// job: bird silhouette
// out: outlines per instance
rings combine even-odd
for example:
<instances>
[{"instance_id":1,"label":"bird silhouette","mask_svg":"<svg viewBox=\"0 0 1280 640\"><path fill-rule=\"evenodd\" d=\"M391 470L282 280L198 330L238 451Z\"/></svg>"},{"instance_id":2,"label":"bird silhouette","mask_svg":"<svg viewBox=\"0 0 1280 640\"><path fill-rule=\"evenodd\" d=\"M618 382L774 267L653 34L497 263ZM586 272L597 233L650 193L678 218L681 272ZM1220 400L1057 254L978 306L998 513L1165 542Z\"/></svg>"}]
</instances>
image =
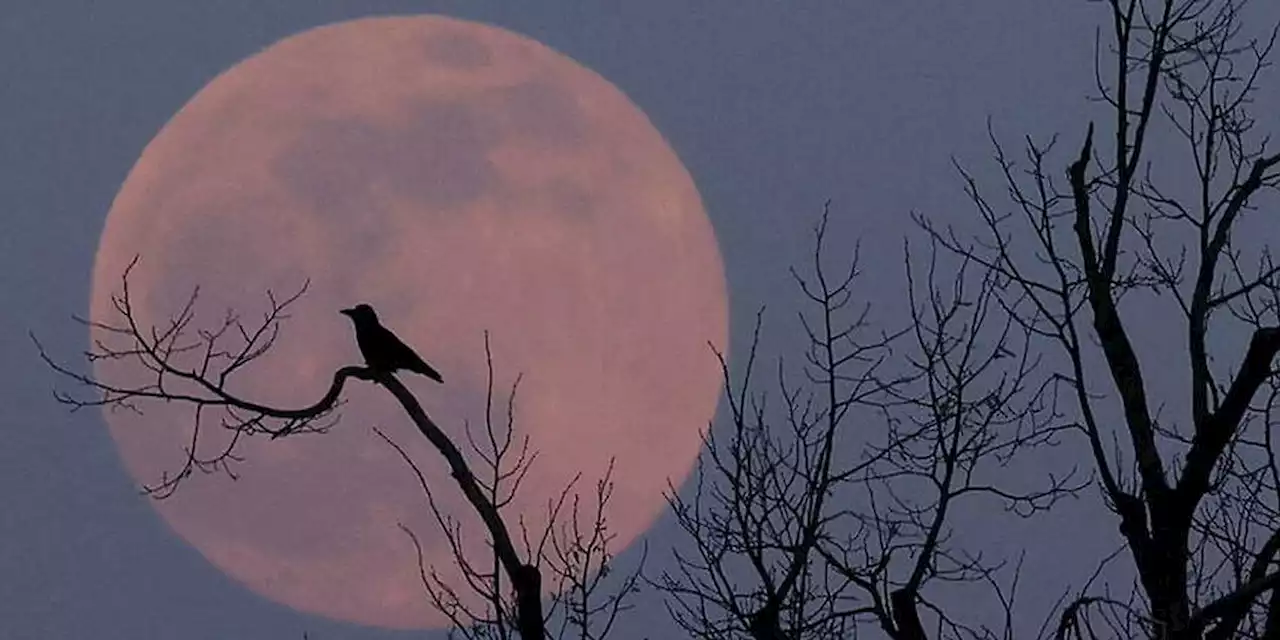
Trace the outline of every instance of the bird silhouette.
<instances>
[{"instance_id":1,"label":"bird silhouette","mask_svg":"<svg viewBox=\"0 0 1280 640\"><path fill-rule=\"evenodd\" d=\"M352 308L339 310L350 318L354 326L357 344L367 366L376 371L390 373L400 370L406 370L421 374L443 384L442 376L390 330L381 325L375 312L370 305L362 303Z\"/></svg>"}]
</instances>

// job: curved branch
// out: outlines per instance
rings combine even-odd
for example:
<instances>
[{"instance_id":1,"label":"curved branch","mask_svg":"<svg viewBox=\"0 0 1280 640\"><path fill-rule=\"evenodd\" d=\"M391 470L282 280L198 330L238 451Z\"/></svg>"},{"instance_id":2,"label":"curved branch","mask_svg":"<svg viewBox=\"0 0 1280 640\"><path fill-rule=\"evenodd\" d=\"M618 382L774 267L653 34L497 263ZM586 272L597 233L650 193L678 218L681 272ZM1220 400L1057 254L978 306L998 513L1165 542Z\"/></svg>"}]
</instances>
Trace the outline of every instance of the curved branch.
<instances>
[{"instance_id":1,"label":"curved branch","mask_svg":"<svg viewBox=\"0 0 1280 640\"><path fill-rule=\"evenodd\" d=\"M194 407L197 438L201 413L211 407L225 409L232 420L224 425L238 437L243 434L268 433L275 439L300 431L336 407L347 380L353 378L377 383L391 392L426 439L444 456L452 475L490 533L496 553L516 592L518 627L525 640L541 640L545 635L541 598L541 574L535 565L521 562L504 522L457 448L424 411L420 403L393 374L359 366L344 366L335 372L328 390L318 401L304 408L279 408L248 400L227 390L228 376L266 353L274 343L287 307L300 298L306 287L280 302L269 291L270 308L257 328L247 328L232 311L213 329L192 328L197 291L190 296L181 311L161 327L143 327L130 298L129 275L137 260L133 260L122 277L122 293L111 300L119 318L118 324L80 320L94 331L113 340L97 339L86 356L88 362L121 362L141 367L145 377L131 386L108 382L54 361L34 334L30 335L43 361L54 371L92 390L96 396L86 399L55 391L57 399L75 409L90 407L121 407L135 409L135 400L153 400L182 403ZM175 479L166 479L162 485L168 496L192 467L212 467L236 459L229 448L211 460L197 460L194 441L187 452L187 464ZM241 347L229 349L219 343L228 336L241 338ZM263 424L268 419L285 421L282 427L272 429ZM174 383L183 389L175 393Z\"/></svg>"}]
</instances>

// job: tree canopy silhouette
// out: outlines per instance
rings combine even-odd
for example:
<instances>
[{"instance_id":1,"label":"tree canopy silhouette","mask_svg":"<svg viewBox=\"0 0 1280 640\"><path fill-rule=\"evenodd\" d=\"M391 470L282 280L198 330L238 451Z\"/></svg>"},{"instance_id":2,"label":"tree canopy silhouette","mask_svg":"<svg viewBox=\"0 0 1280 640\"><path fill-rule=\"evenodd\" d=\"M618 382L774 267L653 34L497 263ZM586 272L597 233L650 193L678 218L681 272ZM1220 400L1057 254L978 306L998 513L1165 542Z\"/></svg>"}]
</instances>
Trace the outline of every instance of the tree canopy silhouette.
<instances>
[{"instance_id":1,"label":"tree canopy silhouette","mask_svg":"<svg viewBox=\"0 0 1280 640\"><path fill-rule=\"evenodd\" d=\"M901 327L877 330L858 294L858 251L833 271L827 214L815 228L812 268L792 272L801 295L799 357L778 357L763 391L757 358L764 313L736 370L720 350L726 416L710 430L690 487L671 487L671 512L684 537L651 585L663 591L668 614L691 637L709 640L845 639L874 630L893 640L1007 640L1028 637L1032 614L1015 607L1025 554L988 554L959 524L967 514L1044 518L1063 498L1096 495L1117 552L1101 557L1083 586L1036 574L1035 583L1061 585L1062 598L1040 621L1040 639L1280 640L1280 457L1275 440L1280 402L1280 270L1261 232L1276 229L1276 219L1254 215L1280 191L1280 155L1256 126L1253 98L1278 36L1245 18L1248 0L1101 0L1105 26L1096 45L1097 117L1081 119L1077 147L1062 156L1055 139L1026 138L1021 156L1012 155L991 128L997 199L979 173L955 164L979 226L975 236L915 214L927 244L904 244L906 316ZM516 589L513 614L498 619L493 637L505 637L508 621L528 640L546 637L535 554L518 553L493 487L478 481L467 460L391 372L401 369L441 377L361 306L349 310L368 367L341 367L321 400L301 410L265 406L228 391L225 378L269 349L287 299L256 330L232 324L199 333L217 363L196 369L175 364L192 321L192 304L159 327L140 322L130 303L126 270L117 323L93 325L129 344L97 344L88 359L136 359L155 377L135 384L96 379L41 354L52 368L94 390L91 398L58 395L73 408L173 401L226 412L228 428L247 436L321 430L349 378L385 387L440 455L490 535L495 558L492 586L503 576ZM191 446L185 468L155 489L169 492L194 469L218 468L231 454L199 459ZM227 334L244 338L240 350L213 346ZM1157 381L1160 375L1180 374L1186 390ZM1144 346L1162 327L1175 341ZM1067 441L1074 442L1081 460L1062 460ZM586 624L573 624L576 636L596 637ZM564 555L592 554L591 543ZM1181 144L1182 154L1155 145Z\"/></svg>"}]
</instances>

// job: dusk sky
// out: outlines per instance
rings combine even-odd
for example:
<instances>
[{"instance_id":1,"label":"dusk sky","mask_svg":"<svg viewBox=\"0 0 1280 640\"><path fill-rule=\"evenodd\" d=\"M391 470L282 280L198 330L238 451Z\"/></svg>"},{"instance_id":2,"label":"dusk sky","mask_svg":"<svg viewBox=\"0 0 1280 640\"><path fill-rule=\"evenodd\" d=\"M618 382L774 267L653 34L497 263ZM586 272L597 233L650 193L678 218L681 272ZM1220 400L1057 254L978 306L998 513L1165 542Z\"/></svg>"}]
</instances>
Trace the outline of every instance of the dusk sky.
<instances>
[{"instance_id":1,"label":"dusk sky","mask_svg":"<svg viewBox=\"0 0 1280 640\"><path fill-rule=\"evenodd\" d=\"M765 0L570 2L459 1L455 2L256 2L8 0L0 12L0 293L6 309L0 324L0 394L5 400L0 470L0 638L97 640L267 638L382 640L445 635L392 631L329 620L274 603L230 579L166 526L125 469L100 411L68 412L50 392L67 384L41 363L27 332L34 331L49 349L70 359L87 348L87 333L71 316L88 314L95 254L111 202L144 148L179 109L218 74L284 38L318 26L378 15L438 14L492 25L538 41L604 77L646 114L692 175L718 242L727 282L731 358L744 352L757 308L768 305L766 344L771 350L793 348L802 334L792 311L799 298L787 267L810 259L811 228L831 200L831 248L849 251L860 240L863 271L857 294L882 307L887 326L901 321L904 304L903 238L922 239L911 212L971 230L976 219L952 162L960 161L996 195L1004 195L988 140L987 121L1017 154L1023 137L1061 134L1064 148L1074 149L1097 110L1092 103L1094 30L1107 21L1106 4L1081 0L955 0L782 2ZM1066 586L1078 586L1120 540L1095 490L1040 521L1013 524L970 512L956 515L965 535L1011 557L1027 548L1027 576L1053 576L1022 585L1025 623L1037 625ZM676 637L658 593L645 589L614 635L622 640ZM669 567L670 547L681 539L671 517L662 515L645 534L651 573ZM1280 4L1257 3L1249 15L1263 24L1280 20ZM1263 81L1260 104L1280 105L1280 80ZM635 561L636 544L619 561Z\"/></svg>"}]
</instances>

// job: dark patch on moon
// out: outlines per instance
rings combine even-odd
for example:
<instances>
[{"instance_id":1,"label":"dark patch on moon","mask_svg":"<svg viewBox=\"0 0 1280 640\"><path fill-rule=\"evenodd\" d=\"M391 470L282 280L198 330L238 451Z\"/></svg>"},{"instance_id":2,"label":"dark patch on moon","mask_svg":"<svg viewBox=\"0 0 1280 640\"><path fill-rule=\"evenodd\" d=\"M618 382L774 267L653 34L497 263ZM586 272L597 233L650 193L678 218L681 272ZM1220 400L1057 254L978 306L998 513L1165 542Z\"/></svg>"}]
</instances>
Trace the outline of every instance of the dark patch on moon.
<instances>
[{"instance_id":1,"label":"dark patch on moon","mask_svg":"<svg viewBox=\"0 0 1280 640\"><path fill-rule=\"evenodd\" d=\"M252 287L242 281L233 265L241 255L262 253L264 247L292 236L292 220L269 214L285 204L268 197L225 192L208 196L208 199L154 208L182 220L169 233L169 239L156 247L155 254L163 260L166 273L200 273L200 280L191 284L208 287L205 297L221 294L235 298L251 288L280 286L282 278L287 280L296 275L295 282L302 283L301 270L288 275L278 271L262 273ZM184 299L190 293L170 287L150 290L148 294L175 293ZM176 299L161 307L177 313L182 303Z\"/></svg>"},{"instance_id":2,"label":"dark patch on moon","mask_svg":"<svg viewBox=\"0 0 1280 640\"><path fill-rule=\"evenodd\" d=\"M559 216L578 222L588 221L595 217L595 199L590 192L582 187L575 181L563 177L559 177L546 184L544 197L548 200L548 208Z\"/></svg>"},{"instance_id":3,"label":"dark patch on moon","mask_svg":"<svg viewBox=\"0 0 1280 640\"><path fill-rule=\"evenodd\" d=\"M529 81L502 88L496 96L503 122L513 136L531 138L540 143L560 149L580 146L585 143L587 124L576 98L562 87L550 81Z\"/></svg>"},{"instance_id":4,"label":"dark patch on moon","mask_svg":"<svg viewBox=\"0 0 1280 640\"><path fill-rule=\"evenodd\" d=\"M378 225L380 218L379 190L396 199L419 203L437 211L463 208L484 194L500 180L488 156L498 138L488 123L480 122L473 111L462 103L426 102L415 106L406 125L379 126L357 118L321 121L312 126L273 162L273 171L288 190L320 216L340 218L359 216L362 224Z\"/></svg>"},{"instance_id":5,"label":"dark patch on moon","mask_svg":"<svg viewBox=\"0 0 1280 640\"><path fill-rule=\"evenodd\" d=\"M486 67L492 64L492 53L488 47L476 39L459 32L452 32L428 39L424 47L425 57L432 63L453 69L464 71L474 70Z\"/></svg>"},{"instance_id":6,"label":"dark patch on moon","mask_svg":"<svg viewBox=\"0 0 1280 640\"><path fill-rule=\"evenodd\" d=\"M490 153L501 144L528 144L563 149L587 144L588 122L574 95L548 80L521 83L488 92L478 104L462 101L424 101L412 106L401 123L381 124L358 118L326 119L313 123L272 162L272 170L284 187L315 214L325 218L349 219L357 216L360 224L335 242L354 250L351 255L377 254L387 245L386 226L390 222L382 209L384 198L421 204L430 215L463 210L480 197L504 194L504 180L490 159ZM581 220L591 216L591 199L583 189L563 180L547 186L539 196L554 200L556 210Z\"/></svg>"}]
</instances>

